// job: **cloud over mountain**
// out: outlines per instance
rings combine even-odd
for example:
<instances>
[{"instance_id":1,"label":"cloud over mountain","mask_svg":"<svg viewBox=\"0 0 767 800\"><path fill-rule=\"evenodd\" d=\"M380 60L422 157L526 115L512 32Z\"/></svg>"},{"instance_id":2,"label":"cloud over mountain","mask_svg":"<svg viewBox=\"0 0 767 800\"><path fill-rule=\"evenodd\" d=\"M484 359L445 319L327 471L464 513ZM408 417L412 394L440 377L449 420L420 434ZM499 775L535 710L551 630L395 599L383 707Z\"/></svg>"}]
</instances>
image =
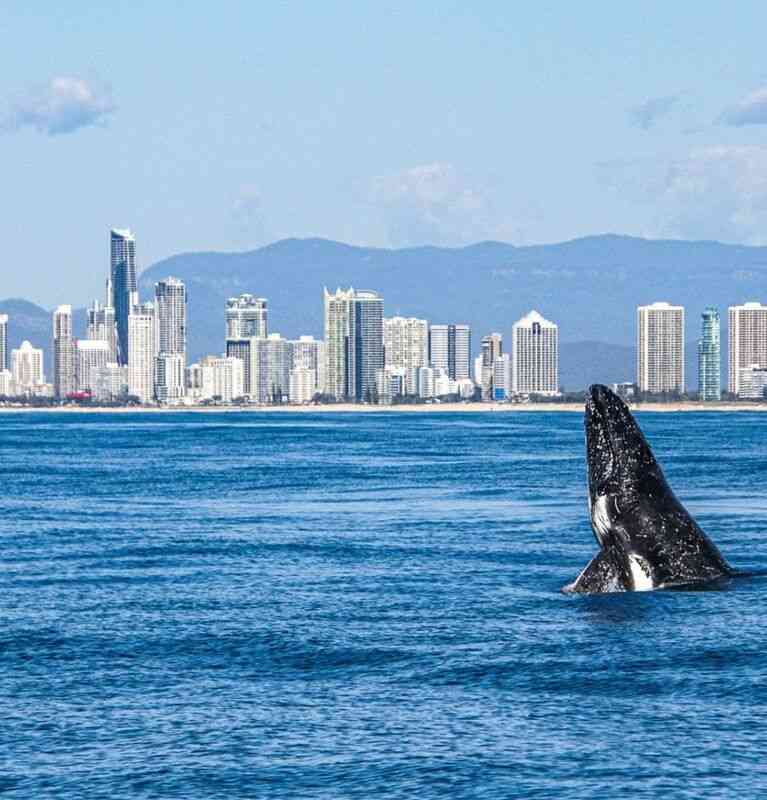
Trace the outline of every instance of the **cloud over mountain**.
<instances>
[{"instance_id":1,"label":"cloud over mountain","mask_svg":"<svg viewBox=\"0 0 767 800\"><path fill-rule=\"evenodd\" d=\"M80 78L68 76L58 76L51 79L47 85L26 92L12 101L0 120L0 131L14 132L29 126L40 133L52 136L70 133L85 127L103 124L116 107L108 88Z\"/></svg>"},{"instance_id":2,"label":"cloud over mountain","mask_svg":"<svg viewBox=\"0 0 767 800\"><path fill-rule=\"evenodd\" d=\"M453 164L436 162L408 168L392 174L377 177L372 181L370 199L381 215L391 244L395 246L419 245L425 242L441 245L459 245L480 239L508 237L513 233L498 216L489 197L489 192L479 188L465 178Z\"/></svg>"}]
</instances>

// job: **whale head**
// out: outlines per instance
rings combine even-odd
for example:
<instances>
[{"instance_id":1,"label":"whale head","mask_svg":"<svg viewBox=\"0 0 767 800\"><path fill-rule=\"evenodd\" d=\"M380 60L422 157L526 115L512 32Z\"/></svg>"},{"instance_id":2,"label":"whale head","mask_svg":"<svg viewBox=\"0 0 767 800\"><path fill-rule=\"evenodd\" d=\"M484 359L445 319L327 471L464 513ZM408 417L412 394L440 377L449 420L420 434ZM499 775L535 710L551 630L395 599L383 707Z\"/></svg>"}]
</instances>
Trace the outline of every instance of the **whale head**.
<instances>
[{"instance_id":1,"label":"whale head","mask_svg":"<svg viewBox=\"0 0 767 800\"><path fill-rule=\"evenodd\" d=\"M611 576L612 582L628 590L647 589L711 579L729 572L728 566L717 550L674 495L642 432L625 403L604 385L592 385L588 391L585 413L589 506L592 529L602 551L597 567Z\"/></svg>"}]
</instances>

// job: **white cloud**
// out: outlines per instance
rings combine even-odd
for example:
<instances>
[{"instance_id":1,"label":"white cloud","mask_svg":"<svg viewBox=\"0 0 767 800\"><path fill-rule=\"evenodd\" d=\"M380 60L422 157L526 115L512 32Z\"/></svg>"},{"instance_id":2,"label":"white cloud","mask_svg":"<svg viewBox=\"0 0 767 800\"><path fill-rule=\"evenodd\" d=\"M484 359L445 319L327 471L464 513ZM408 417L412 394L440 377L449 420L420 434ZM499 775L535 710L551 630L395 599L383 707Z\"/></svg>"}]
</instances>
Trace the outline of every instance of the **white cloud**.
<instances>
[{"instance_id":1,"label":"white cloud","mask_svg":"<svg viewBox=\"0 0 767 800\"><path fill-rule=\"evenodd\" d=\"M452 164L436 162L405 169L393 174L377 177L372 181L371 200L383 218L390 244L394 246L407 246L428 244L443 245L461 245L491 238L507 238L519 232L498 217L487 192L473 186Z\"/></svg>"},{"instance_id":2,"label":"white cloud","mask_svg":"<svg viewBox=\"0 0 767 800\"><path fill-rule=\"evenodd\" d=\"M720 119L727 124L738 127L749 125L767 124L767 88L762 88L753 92L736 105L725 111Z\"/></svg>"},{"instance_id":3,"label":"white cloud","mask_svg":"<svg viewBox=\"0 0 767 800\"><path fill-rule=\"evenodd\" d=\"M13 101L0 122L0 130L7 132L17 131L28 126L48 136L70 133L84 127L103 124L115 108L109 89L77 77L59 76L51 79L47 85L27 92Z\"/></svg>"},{"instance_id":4,"label":"white cloud","mask_svg":"<svg viewBox=\"0 0 767 800\"><path fill-rule=\"evenodd\" d=\"M654 235L698 239L711 239L757 245L767 243L767 146L740 146L725 145L698 148L679 158L665 159L641 159L598 164L598 174L606 184L641 201L649 201L657 211Z\"/></svg>"}]
</instances>

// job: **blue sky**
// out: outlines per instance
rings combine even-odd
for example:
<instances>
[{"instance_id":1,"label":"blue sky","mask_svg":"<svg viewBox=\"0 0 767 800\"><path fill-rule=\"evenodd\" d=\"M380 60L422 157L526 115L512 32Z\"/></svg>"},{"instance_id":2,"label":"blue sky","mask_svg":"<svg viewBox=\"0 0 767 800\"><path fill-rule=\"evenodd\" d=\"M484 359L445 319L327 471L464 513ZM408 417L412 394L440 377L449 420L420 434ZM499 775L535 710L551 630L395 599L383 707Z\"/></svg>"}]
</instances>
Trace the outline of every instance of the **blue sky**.
<instances>
[{"instance_id":1,"label":"blue sky","mask_svg":"<svg viewBox=\"0 0 767 800\"><path fill-rule=\"evenodd\" d=\"M489 238L530 245L608 231L655 237L706 238L756 244L767 243L767 59L763 56L767 5L755 2L692 2L628 4L583 3L452 3L346 3L318 3L71 3L5 4L0 19L0 164L3 188L0 227L6 261L0 273L0 297L23 296L48 305L61 302L83 303L99 293L107 269L109 226L134 228L140 267L183 250L247 250L286 236L320 236L369 245L461 244Z\"/></svg>"}]
</instances>

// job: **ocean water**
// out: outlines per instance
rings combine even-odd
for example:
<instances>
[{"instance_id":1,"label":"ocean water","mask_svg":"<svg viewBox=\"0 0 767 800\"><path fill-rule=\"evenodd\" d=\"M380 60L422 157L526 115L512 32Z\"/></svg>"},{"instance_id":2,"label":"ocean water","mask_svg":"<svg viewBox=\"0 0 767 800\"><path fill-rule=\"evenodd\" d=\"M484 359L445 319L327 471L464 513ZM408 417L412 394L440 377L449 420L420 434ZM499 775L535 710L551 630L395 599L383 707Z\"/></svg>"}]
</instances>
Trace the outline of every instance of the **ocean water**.
<instances>
[{"instance_id":1,"label":"ocean water","mask_svg":"<svg viewBox=\"0 0 767 800\"><path fill-rule=\"evenodd\" d=\"M502 414L45 414L0 414L0 795L5 798L745 798L767 792L767 577L737 579L721 590L576 597L560 594L597 549L587 520L582 416L568 413ZM767 570L767 417L751 413L668 413L639 417L674 489L735 567Z\"/></svg>"}]
</instances>

